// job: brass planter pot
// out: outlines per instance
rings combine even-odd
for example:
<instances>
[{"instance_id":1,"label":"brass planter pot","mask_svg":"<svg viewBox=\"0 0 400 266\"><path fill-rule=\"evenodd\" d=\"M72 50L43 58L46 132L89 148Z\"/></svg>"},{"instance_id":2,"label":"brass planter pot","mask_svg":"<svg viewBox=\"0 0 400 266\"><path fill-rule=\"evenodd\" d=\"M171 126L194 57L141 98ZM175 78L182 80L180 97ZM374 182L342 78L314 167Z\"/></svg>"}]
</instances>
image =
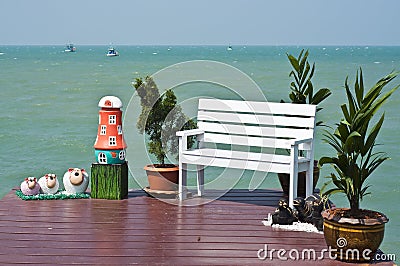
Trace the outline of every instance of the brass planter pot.
<instances>
[{"instance_id":1,"label":"brass planter pot","mask_svg":"<svg viewBox=\"0 0 400 266\"><path fill-rule=\"evenodd\" d=\"M149 185L151 190L158 191L178 191L179 171L179 167L172 165L167 165L170 167L157 167L157 165L146 165L144 168L146 171L148 178Z\"/></svg>"},{"instance_id":2,"label":"brass planter pot","mask_svg":"<svg viewBox=\"0 0 400 266\"><path fill-rule=\"evenodd\" d=\"M378 212L368 211L375 214L375 218L366 218L362 219L350 218L346 218L335 214L338 210L344 212L349 211L349 209L330 209L322 212L322 215L324 219L324 236L327 244L331 251L331 257L342 261L355 262L367 262L372 260L384 237L385 223L388 223L388 218L383 214Z\"/></svg>"}]
</instances>

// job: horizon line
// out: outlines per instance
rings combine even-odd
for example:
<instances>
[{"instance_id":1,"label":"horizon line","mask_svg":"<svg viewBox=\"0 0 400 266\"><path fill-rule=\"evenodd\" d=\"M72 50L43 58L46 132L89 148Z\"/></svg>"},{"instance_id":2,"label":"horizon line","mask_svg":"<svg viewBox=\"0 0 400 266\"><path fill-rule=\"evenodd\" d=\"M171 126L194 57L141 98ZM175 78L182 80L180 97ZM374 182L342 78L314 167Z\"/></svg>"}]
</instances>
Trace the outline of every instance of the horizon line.
<instances>
[{"instance_id":1,"label":"horizon line","mask_svg":"<svg viewBox=\"0 0 400 266\"><path fill-rule=\"evenodd\" d=\"M238 47L238 46L245 47L263 46L276 47L282 46L287 47L299 47L303 46L310 47L324 47L322 46L329 47L396 47L400 46L400 44L227 44L168 44L119 44L115 43L111 44L82 44L71 42L67 43L61 44L60 43L54 44L31 44L27 43L5 44L0 44L0 46L64 46L71 43L75 45L84 46L172 46L216 46L229 47L227 46Z\"/></svg>"}]
</instances>

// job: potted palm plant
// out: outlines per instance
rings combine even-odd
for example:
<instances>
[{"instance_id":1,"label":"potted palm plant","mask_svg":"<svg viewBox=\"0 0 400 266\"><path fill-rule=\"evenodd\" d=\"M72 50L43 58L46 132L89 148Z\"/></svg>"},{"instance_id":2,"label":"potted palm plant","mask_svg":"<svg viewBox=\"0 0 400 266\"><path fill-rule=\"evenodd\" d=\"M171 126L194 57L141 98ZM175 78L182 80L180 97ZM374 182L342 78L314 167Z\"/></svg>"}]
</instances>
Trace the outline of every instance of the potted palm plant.
<instances>
[{"instance_id":1,"label":"potted palm plant","mask_svg":"<svg viewBox=\"0 0 400 266\"><path fill-rule=\"evenodd\" d=\"M178 177L179 168L175 164L169 163L167 154L177 155L178 151L178 139L176 136L176 131L185 130L196 128L195 122L187 117L183 112L181 108L177 103L177 98L172 90L167 90L164 95L160 95L158 88L154 81L151 77L147 76L144 80L138 77L133 84L140 99L142 110L136 125L140 133L148 136L148 142L147 147L150 154L154 155L158 163L144 166L147 174L150 188L153 191L177 191ZM195 142L191 140L187 145L191 145Z\"/></svg>"},{"instance_id":2,"label":"potted palm plant","mask_svg":"<svg viewBox=\"0 0 400 266\"><path fill-rule=\"evenodd\" d=\"M337 193L343 193L349 202L350 208L334 208L323 211L324 223L324 234L327 244L334 249L333 256L341 260L352 261L367 261L372 259L384 237L384 228L389 219L383 214L376 211L360 209L360 202L365 195L369 194L366 180L388 158L385 153L375 151L377 137L384 121L384 114L376 121L372 122L375 114L399 86L399 84L384 94L381 90L396 77L398 73L391 73L381 79L365 93L362 71L357 72L354 90L350 89L347 77L344 85L348 102L341 106L343 117L336 127L333 132L325 131L325 141L336 151L336 155L331 157L322 157L319 161L320 165L330 164L335 171L328 176L334 187L322 193L327 196Z\"/></svg>"},{"instance_id":3,"label":"potted palm plant","mask_svg":"<svg viewBox=\"0 0 400 266\"><path fill-rule=\"evenodd\" d=\"M304 51L304 48L297 57L287 53L287 57L293 69L291 71L289 75L293 80L290 85L290 89L289 98L292 103L297 104L310 104L317 105L319 104L331 95L331 91L327 88L322 88L314 93L314 89L312 79L315 69L315 62L311 66L308 60L309 51ZM305 198L305 187L306 173L301 171L298 175L298 188L297 195ZM278 173L278 177L282 188L285 195L288 195L289 189L289 175L284 173ZM319 172L318 161L314 161L313 182L313 190L314 190L319 178ZM317 121L316 126L322 125L322 121ZM317 112L323 109L318 107ZM284 103L284 100L280 101Z\"/></svg>"}]
</instances>

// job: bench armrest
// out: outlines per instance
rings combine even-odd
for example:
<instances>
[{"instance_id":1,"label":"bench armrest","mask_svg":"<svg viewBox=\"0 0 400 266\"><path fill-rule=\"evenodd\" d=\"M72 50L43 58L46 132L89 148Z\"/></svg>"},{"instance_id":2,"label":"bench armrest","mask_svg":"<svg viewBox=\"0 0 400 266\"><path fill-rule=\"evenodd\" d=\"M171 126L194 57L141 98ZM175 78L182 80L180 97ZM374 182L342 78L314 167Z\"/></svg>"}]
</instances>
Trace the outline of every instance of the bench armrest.
<instances>
[{"instance_id":1,"label":"bench armrest","mask_svg":"<svg viewBox=\"0 0 400 266\"><path fill-rule=\"evenodd\" d=\"M191 129L193 130L178 131L176 132L176 136L182 137L185 138L189 136L199 135L204 134L204 130L198 129Z\"/></svg>"},{"instance_id":2,"label":"bench armrest","mask_svg":"<svg viewBox=\"0 0 400 266\"><path fill-rule=\"evenodd\" d=\"M203 139L204 130L198 129L194 129L190 130L180 131L176 132L176 134L179 138L179 152L181 152L187 150L187 140L189 136L198 136L200 135L197 140L202 139Z\"/></svg>"},{"instance_id":3,"label":"bench armrest","mask_svg":"<svg viewBox=\"0 0 400 266\"><path fill-rule=\"evenodd\" d=\"M311 138L307 138L309 139L294 139L289 141L289 144L292 145L298 145L304 143L312 142L313 139Z\"/></svg>"}]
</instances>

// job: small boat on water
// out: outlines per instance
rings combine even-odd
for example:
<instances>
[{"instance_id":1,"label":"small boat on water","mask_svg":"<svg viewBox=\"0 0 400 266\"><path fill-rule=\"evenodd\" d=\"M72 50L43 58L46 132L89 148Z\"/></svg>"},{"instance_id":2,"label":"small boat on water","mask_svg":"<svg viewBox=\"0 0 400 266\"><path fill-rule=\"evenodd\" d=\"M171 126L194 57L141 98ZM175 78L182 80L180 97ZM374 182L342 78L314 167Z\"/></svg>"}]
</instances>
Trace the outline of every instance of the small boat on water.
<instances>
[{"instance_id":1,"label":"small boat on water","mask_svg":"<svg viewBox=\"0 0 400 266\"><path fill-rule=\"evenodd\" d=\"M66 47L67 48L63 51L66 52L75 52L76 51L76 47L72 44L67 44Z\"/></svg>"},{"instance_id":2,"label":"small boat on water","mask_svg":"<svg viewBox=\"0 0 400 266\"><path fill-rule=\"evenodd\" d=\"M229 51L233 50L231 45L230 44L227 48L228 52Z\"/></svg>"},{"instance_id":3,"label":"small boat on water","mask_svg":"<svg viewBox=\"0 0 400 266\"><path fill-rule=\"evenodd\" d=\"M119 56L119 54L117 50L115 48L111 47L108 49L107 55L106 53L106 56L110 57Z\"/></svg>"}]
</instances>

